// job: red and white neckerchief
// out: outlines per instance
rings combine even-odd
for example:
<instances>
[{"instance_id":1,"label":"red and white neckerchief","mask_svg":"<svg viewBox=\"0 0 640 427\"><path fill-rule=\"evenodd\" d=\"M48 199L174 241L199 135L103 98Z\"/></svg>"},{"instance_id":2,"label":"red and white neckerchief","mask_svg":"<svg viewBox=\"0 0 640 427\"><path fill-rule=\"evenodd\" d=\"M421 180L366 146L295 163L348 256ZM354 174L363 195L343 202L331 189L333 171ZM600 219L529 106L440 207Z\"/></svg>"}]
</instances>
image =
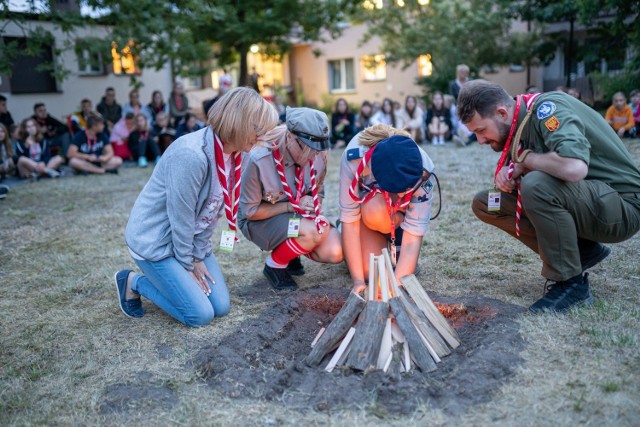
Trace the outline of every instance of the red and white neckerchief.
<instances>
[{"instance_id":1,"label":"red and white neckerchief","mask_svg":"<svg viewBox=\"0 0 640 427\"><path fill-rule=\"evenodd\" d=\"M295 173L295 182L297 193L295 198L290 187L287 182L284 167L282 160L282 155L279 149L274 146L272 153L275 164L284 192L296 213L300 214L305 219L313 220L319 233L323 233L322 228L329 225L328 221L321 215L316 178L316 171L314 165L313 159L309 160L311 187L312 196L314 205L314 211L315 215L308 214L298 206L304 190L304 169L296 164Z\"/></svg>"},{"instance_id":2,"label":"red and white neckerchief","mask_svg":"<svg viewBox=\"0 0 640 427\"><path fill-rule=\"evenodd\" d=\"M405 208L409 205L415 189L410 190L397 200L395 204L393 202L389 193L376 186L372 188L365 187L370 191L362 198L359 197L356 192L359 185L365 186L359 183L360 176L370 161L374 150L377 146L372 146L364 156L357 169L349 189L349 194L354 201L360 204L366 203L378 193L382 194L385 200L391 223L391 235L392 245L395 241L395 231L396 227L395 222L395 214L400 210Z\"/></svg>"},{"instance_id":3,"label":"red and white neckerchief","mask_svg":"<svg viewBox=\"0 0 640 427\"><path fill-rule=\"evenodd\" d=\"M90 138L88 133L85 129L85 133L87 140L87 145L90 153L94 152L93 151L93 147L97 144L98 139L98 135L94 135L94 138Z\"/></svg>"},{"instance_id":4,"label":"red and white neckerchief","mask_svg":"<svg viewBox=\"0 0 640 427\"><path fill-rule=\"evenodd\" d=\"M214 140L214 148L215 162L218 179L223 192L225 214L229 229L235 232L237 231L237 217L239 205L241 180L241 168L242 156L241 152L236 151L231 154L233 161L232 163L233 171L226 172L223 150L223 143L214 132L213 136ZM235 241L239 240L236 234Z\"/></svg>"},{"instance_id":5,"label":"red and white neckerchief","mask_svg":"<svg viewBox=\"0 0 640 427\"><path fill-rule=\"evenodd\" d=\"M503 168L510 151L512 141L518 120L520 109L521 100L525 101L526 108L527 112L531 109L535 100L541 93L534 94L518 95L516 99L516 105L510 129L504 149L498 162L494 178L498 175L499 171ZM521 176L516 180L517 192L516 215L516 222L515 226L516 236L520 237L520 226L522 211L521 191L520 190ZM507 175L508 179L512 179L515 167L515 164L512 159L509 162ZM518 154L522 153L522 145L520 141L517 141L518 147Z\"/></svg>"},{"instance_id":6,"label":"red and white neckerchief","mask_svg":"<svg viewBox=\"0 0 640 427\"><path fill-rule=\"evenodd\" d=\"M140 141L147 141L149 136L149 131L147 130L143 132L141 131L139 131L140 137Z\"/></svg>"},{"instance_id":7,"label":"red and white neckerchief","mask_svg":"<svg viewBox=\"0 0 640 427\"><path fill-rule=\"evenodd\" d=\"M37 142L33 142L29 147L29 158L35 161L40 161L41 159L41 155L42 151L39 143Z\"/></svg>"}]
</instances>

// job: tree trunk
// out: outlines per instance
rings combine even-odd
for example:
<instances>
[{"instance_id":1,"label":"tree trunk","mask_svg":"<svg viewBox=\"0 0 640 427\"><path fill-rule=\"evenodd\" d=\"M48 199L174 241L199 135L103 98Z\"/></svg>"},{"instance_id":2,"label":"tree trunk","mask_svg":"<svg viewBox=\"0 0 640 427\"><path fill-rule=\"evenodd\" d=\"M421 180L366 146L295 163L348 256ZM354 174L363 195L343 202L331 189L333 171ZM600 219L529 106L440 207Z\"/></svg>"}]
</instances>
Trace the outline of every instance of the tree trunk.
<instances>
[{"instance_id":1,"label":"tree trunk","mask_svg":"<svg viewBox=\"0 0 640 427\"><path fill-rule=\"evenodd\" d=\"M248 45L242 45L238 47L238 51L240 58L239 82L239 86L251 86L250 80L249 82L247 57L249 49Z\"/></svg>"},{"instance_id":2,"label":"tree trunk","mask_svg":"<svg viewBox=\"0 0 640 427\"><path fill-rule=\"evenodd\" d=\"M574 28L574 24L575 18L571 16L570 20L569 41L568 43L566 65L567 68L566 85L567 88L571 87L571 72L573 60L573 50Z\"/></svg>"}]
</instances>

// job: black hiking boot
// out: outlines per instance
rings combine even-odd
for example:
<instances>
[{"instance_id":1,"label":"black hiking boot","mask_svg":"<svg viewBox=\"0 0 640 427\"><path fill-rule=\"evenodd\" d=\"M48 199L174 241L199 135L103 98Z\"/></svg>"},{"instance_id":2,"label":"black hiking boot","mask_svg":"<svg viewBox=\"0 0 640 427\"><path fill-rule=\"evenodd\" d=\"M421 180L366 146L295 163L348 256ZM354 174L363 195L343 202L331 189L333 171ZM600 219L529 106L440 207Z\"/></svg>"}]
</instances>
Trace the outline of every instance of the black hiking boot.
<instances>
[{"instance_id":1,"label":"black hiking boot","mask_svg":"<svg viewBox=\"0 0 640 427\"><path fill-rule=\"evenodd\" d=\"M533 304L529 309L530 312L537 314L547 311L561 313L568 311L572 307L580 305L587 305L593 303L593 297L589 288L588 277L588 273L584 273L584 278L581 274L566 281L552 282L545 286L545 296Z\"/></svg>"},{"instance_id":2,"label":"black hiking boot","mask_svg":"<svg viewBox=\"0 0 640 427\"><path fill-rule=\"evenodd\" d=\"M597 242L593 242L580 239L578 244L580 253L580 258L583 272L593 267L605 259L611 252L610 248Z\"/></svg>"},{"instance_id":3,"label":"black hiking boot","mask_svg":"<svg viewBox=\"0 0 640 427\"><path fill-rule=\"evenodd\" d=\"M278 290L289 289L297 289L298 286L289 273L286 268L273 268L265 265L263 272L268 279L273 288Z\"/></svg>"},{"instance_id":4,"label":"black hiking boot","mask_svg":"<svg viewBox=\"0 0 640 427\"><path fill-rule=\"evenodd\" d=\"M296 257L288 263L287 269L290 274L294 276L300 276L305 274L305 270L300 257Z\"/></svg>"}]
</instances>

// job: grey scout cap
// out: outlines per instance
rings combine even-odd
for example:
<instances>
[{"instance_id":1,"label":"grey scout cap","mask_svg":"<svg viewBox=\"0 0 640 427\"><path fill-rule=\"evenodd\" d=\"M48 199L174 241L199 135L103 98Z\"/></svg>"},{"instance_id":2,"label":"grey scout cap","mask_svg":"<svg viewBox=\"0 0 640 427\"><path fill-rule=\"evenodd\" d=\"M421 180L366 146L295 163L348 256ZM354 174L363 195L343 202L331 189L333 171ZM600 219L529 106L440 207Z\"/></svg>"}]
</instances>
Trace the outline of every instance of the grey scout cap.
<instances>
[{"instance_id":1,"label":"grey scout cap","mask_svg":"<svg viewBox=\"0 0 640 427\"><path fill-rule=\"evenodd\" d=\"M287 129L295 135L301 141L315 150L322 151L329 149L329 128L327 115L320 111L304 107L298 108L286 108L285 112Z\"/></svg>"}]
</instances>

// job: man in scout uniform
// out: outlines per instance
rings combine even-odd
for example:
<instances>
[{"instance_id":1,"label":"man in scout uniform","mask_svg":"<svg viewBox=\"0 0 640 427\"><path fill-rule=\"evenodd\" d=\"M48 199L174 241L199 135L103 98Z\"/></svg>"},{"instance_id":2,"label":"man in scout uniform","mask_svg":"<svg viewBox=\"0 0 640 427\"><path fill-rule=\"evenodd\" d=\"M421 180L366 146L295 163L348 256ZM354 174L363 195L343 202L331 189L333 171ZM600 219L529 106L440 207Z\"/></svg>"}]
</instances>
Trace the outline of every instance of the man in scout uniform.
<instances>
[{"instance_id":1,"label":"man in scout uniform","mask_svg":"<svg viewBox=\"0 0 640 427\"><path fill-rule=\"evenodd\" d=\"M640 172L617 135L599 114L578 100L561 92L517 96L515 100L499 85L481 80L468 82L462 89L458 101L458 117L477 135L479 144L489 144L494 151L502 152L495 175L496 190L479 192L474 198L472 208L478 218L507 232L539 254L543 263L542 275L552 282L546 289L546 295L530 307L531 312L553 311L563 312L578 304L590 304L593 300L585 271L603 260L611 251L599 242L614 243L630 239L640 228Z\"/></svg>"},{"instance_id":2,"label":"man in scout uniform","mask_svg":"<svg viewBox=\"0 0 640 427\"><path fill-rule=\"evenodd\" d=\"M322 214L321 198L326 170L325 152L329 147L329 128L326 114L309 108L287 108L285 123L275 128L261 138L261 145L250 152L243 165L242 184L239 209L239 226L245 237L263 250L270 251L263 272L275 289L297 288L297 284L291 276L305 274L299 258L301 254L320 263L340 263L343 259L339 233Z\"/></svg>"}]
</instances>

